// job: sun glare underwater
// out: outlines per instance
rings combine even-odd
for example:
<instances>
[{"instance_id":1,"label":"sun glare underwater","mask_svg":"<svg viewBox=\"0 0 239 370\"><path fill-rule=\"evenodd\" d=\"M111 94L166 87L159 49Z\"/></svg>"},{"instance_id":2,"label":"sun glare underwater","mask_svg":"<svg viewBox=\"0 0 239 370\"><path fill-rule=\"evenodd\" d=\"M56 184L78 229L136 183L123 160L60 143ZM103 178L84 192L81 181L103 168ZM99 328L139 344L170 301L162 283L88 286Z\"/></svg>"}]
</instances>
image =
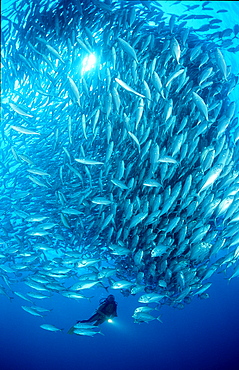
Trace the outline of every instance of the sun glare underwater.
<instances>
[{"instance_id":1,"label":"sun glare underwater","mask_svg":"<svg viewBox=\"0 0 239 370\"><path fill-rule=\"evenodd\" d=\"M81 71L82 75L86 72L92 70L90 69L95 68L96 64L96 56L94 54L90 54L90 55L85 57L82 62L82 69Z\"/></svg>"}]
</instances>

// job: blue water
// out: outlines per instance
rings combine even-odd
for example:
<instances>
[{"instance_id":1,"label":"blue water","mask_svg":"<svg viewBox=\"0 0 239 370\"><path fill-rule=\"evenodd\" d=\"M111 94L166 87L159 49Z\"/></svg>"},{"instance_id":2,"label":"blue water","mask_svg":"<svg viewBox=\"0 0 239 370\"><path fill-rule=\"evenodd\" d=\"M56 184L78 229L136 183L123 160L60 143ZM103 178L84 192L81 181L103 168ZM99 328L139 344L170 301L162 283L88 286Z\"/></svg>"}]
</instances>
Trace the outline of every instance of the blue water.
<instances>
[{"instance_id":1,"label":"blue water","mask_svg":"<svg viewBox=\"0 0 239 370\"><path fill-rule=\"evenodd\" d=\"M136 298L132 297L125 298L119 293L115 295L118 305L118 317L114 319L114 323L104 323L101 328L104 335L98 335L92 338L49 332L42 330L39 325L48 322L67 329L74 324L75 320L89 317L97 306L102 293L95 290L95 299L90 302L77 303L56 295L41 306L54 309L45 319L33 317L21 309L22 300L16 297L12 303L1 296L0 346L1 344L0 359L1 369L5 370L72 369L103 369L107 370L134 369L142 370L147 369L178 369L216 369L238 369L239 351L238 353L239 331L238 309L239 305L239 281L235 279L228 285L220 274L211 280L213 284L210 290L210 300L200 300L196 298L182 310L177 310L167 306L161 309L163 324L155 321L148 324L134 324L131 317L134 309L138 306Z\"/></svg>"},{"instance_id":2,"label":"blue water","mask_svg":"<svg viewBox=\"0 0 239 370\"><path fill-rule=\"evenodd\" d=\"M97 307L99 300L108 294L100 289L92 289L88 295L95 295L90 302L84 300L80 303L55 294L51 298L44 302L39 301L39 305L53 310L47 314L45 318L35 317L22 310L21 305L29 305L16 295L12 301L0 294L0 370L62 370L66 369L103 370L142 370L146 369L155 370L179 370L183 369L218 370L222 369L233 370L239 369L239 279L232 279L229 284L223 273L209 279L213 284L209 291L210 299L202 300L195 297L182 311L168 306L161 307L163 324L157 321L146 324L134 324L132 316L134 309L139 305L136 297L123 297L117 290L114 294L118 304L118 316L113 323L103 323L102 328L103 335L97 335L91 338L65 334L77 319L88 318ZM231 27L238 22L239 6L238 2L213 2L213 9L228 9L229 13L220 13L217 17L223 20L223 28ZM238 74L239 68L238 54L227 54L227 62L232 65L232 72ZM182 4L173 6L171 2L164 2L165 9L172 13L180 14L185 8ZM42 330L39 326L44 323L50 323L60 328L64 328L63 332L54 333ZM24 285L21 291L24 295L30 290ZM197 22L193 20L193 26L198 27L204 22ZM234 93L234 97L238 102L238 89ZM181 2L187 4L196 2Z\"/></svg>"}]
</instances>

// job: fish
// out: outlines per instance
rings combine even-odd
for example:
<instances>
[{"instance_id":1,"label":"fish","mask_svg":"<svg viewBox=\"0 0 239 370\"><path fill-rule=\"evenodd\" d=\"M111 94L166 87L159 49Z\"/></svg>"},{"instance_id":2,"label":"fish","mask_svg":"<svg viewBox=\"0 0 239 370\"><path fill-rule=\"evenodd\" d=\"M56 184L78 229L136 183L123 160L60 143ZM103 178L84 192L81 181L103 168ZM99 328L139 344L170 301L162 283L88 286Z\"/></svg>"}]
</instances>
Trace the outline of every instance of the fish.
<instances>
[{"instance_id":1,"label":"fish","mask_svg":"<svg viewBox=\"0 0 239 370\"><path fill-rule=\"evenodd\" d=\"M133 284L131 282L124 280L120 280L122 281L117 281L112 284L111 289L126 289L132 286Z\"/></svg>"},{"instance_id":2,"label":"fish","mask_svg":"<svg viewBox=\"0 0 239 370\"><path fill-rule=\"evenodd\" d=\"M84 213L76 209L70 208L64 208L60 211L64 214L71 215L79 216L77 215L81 215Z\"/></svg>"},{"instance_id":3,"label":"fish","mask_svg":"<svg viewBox=\"0 0 239 370\"><path fill-rule=\"evenodd\" d=\"M134 313L132 317L134 318L135 322L139 323L146 322L148 323L149 321L156 320L160 321L162 324L161 315L160 315L156 318L152 315L148 314L150 313L144 312L136 312L138 313Z\"/></svg>"},{"instance_id":4,"label":"fish","mask_svg":"<svg viewBox=\"0 0 239 370\"><path fill-rule=\"evenodd\" d=\"M21 306L23 310L29 313L34 316L38 316L43 317L43 315L39 314L35 309L27 306Z\"/></svg>"},{"instance_id":5,"label":"fish","mask_svg":"<svg viewBox=\"0 0 239 370\"><path fill-rule=\"evenodd\" d=\"M27 173L28 172L42 176L50 176L50 174L49 174L43 170L39 169L34 169L34 168L32 169L27 169Z\"/></svg>"},{"instance_id":6,"label":"fish","mask_svg":"<svg viewBox=\"0 0 239 370\"><path fill-rule=\"evenodd\" d=\"M72 285L69 289L73 291L75 290L76 291L85 289L89 289L98 284L100 284L100 281L89 281L85 283L83 282L79 282Z\"/></svg>"},{"instance_id":7,"label":"fish","mask_svg":"<svg viewBox=\"0 0 239 370\"><path fill-rule=\"evenodd\" d=\"M32 115L27 113L15 104L10 102L9 104L12 109L17 113L20 115L32 118L34 116Z\"/></svg>"},{"instance_id":8,"label":"fish","mask_svg":"<svg viewBox=\"0 0 239 370\"><path fill-rule=\"evenodd\" d=\"M120 246L114 245L110 245L109 247L112 251L111 253L114 255L126 255L130 254L130 250L127 248ZM103 228L102 226L102 228L101 231Z\"/></svg>"},{"instance_id":9,"label":"fish","mask_svg":"<svg viewBox=\"0 0 239 370\"><path fill-rule=\"evenodd\" d=\"M140 144L138 139L132 132L128 131L128 133L133 140L135 142L139 152L140 154Z\"/></svg>"},{"instance_id":10,"label":"fish","mask_svg":"<svg viewBox=\"0 0 239 370\"><path fill-rule=\"evenodd\" d=\"M11 301L13 298L14 297L10 297L7 293L5 287L4 287L0 285L0 294L1 294L5 296Z\"/></svg>"},{"instance_id":11,"label":"fish","mask_svg":"<svg viewBox=\"0 0 239 370\"><path fill-rule=\"evenodd\" d=\"M170 49L172 57L176 60L179 65L179 62L181 54L180 46L176 38L174 36L171 40L170 45Z\"/></svg>"},{"instance_id":12,"label":"fish","mask_svg":"<svg viewBox=\"0 0 239 370\"><path fill-rule=\"evenodd\" d=\"M30 130L22 126L19 126L11 125L11 128L16 131L27 135L40 135L40 133Z\"/></svg>"},{"instance_id":13,"label":"fish","mask_svg":"<svg viewBox=\"0 0 239 370\"><path fill-rule=\"evenodd\" d=\"M41 293L40 292L34 293L36 292L29 292L26 294L33 298L40 299L45 299L49 298L49 296Z\"/></svg>"},{"instance_id":14,"label":"fish","mask_svg":"<svg viewBox=\"0 0 239 370\"><path fill-rule=\"evenodd\" d=\"M165 85L166 89L168 86L168 84L169 86L171 82L183 73L184 73L185 70L183 69L178 70L180 71L174 72L172 73L169 78L166 84Z\"/></svg>"},{"instance_id":15,"label":"fish","mask_svg":"<svg viewBox=\"0 0 239 370\"><path fill-rule=\"evenodd\" d=\"M64 330L65 329L60 329L51 324L43 324L39 326L41 327L41 328L45 330L55 332Z\"/></svg>"},{"instance_id":16,"label":"fish","mask_svg":"<svg viewBox=\"0 0 239 370\"><path fill-rule=\"evenodd\" d=\"M61 294L65 297L74 299L78 300L79 299L86 299L90 300L90 297L86 297L83 295L76 292L74 292L69 290L67 291L62 291Z\"/></svg>"},{"instance_id":17,"label":"fish","mask_svg":"<svg viewBox=\"0 0 239 370\"><path fill-rule=\"evenodd\" d=\"M112 201L107 199L108 198L102 197L94 197L91 201L93 202L91 203L102 205L109 205L113 202Z\"/></svg>"},{"instance_id":18,"label":"fish","mask_svg":"<svg viewBox=\"0 0 239 370\"><path fill-rule=\"evenodd\" d=\"M48 188L48 186L40 180L34 176L30 175L28 175L27 178L31 180L31 181L37 185L41 186L42 187Z\"/></svg>"},{"instance_id":19,"label":"fish","mask_svg":"<svg viewBox=\"0 0 239 370\"><path fill-rule=\"evenodd\" d=\"M16 292L15 290L14 294L15 294L21 298L27 301L32 302L31 300L21 293L20 292Z\"/></svg>"},{"instance_id":20,"label":"fish","mask_svg":"<svg viewBox=\"0 0 239 370\"><path fill-rule=\"evenodd\" d=\"M137 314L141 312L149 312L153 310L153 308L148 306L139 306L141 307L137 307L134 311L134 314Z\"/></svg>"},{"instance_id":21,"label":"fish","mask_svg":"<svg viewBox=\"0 0 239 370\"><path fill-rule=\"evenodd\" d=\"M155 293L147 293L149 294L145 294L141 296L138 300L138 302L142 303L146 303L146 304L154 302L158 303L160 301L164 298L164 295L162 295Z\"/></svg>"},{"instance_id":22,"label":"fish","mask_svg":"<svg viewBox=\"0 0 239 370\"><path fill-rule=\"evenodd\" d=\"M128 190L129 188L123 181L119 180L114 178L115 179L111 179L111 182L118 187L124 190Z\"/></svg>"},{"instance_id":23,"label":"fish","mask_svg":"<svg viewBox=\"0 0 239 370\"><path fill-rule=\"evenodd\" d=\"M219 48L216 48L215 52L215 56L218 67L221 73L226 80L227 78L227 68L225 60L222 53L221 52Z\"/></svg>"},{"instance_id":24,"label":"fish","mask_svg":"<svg viewBox=\"0 0 239 370\"><path fill-rule=\"evenodd\" d=\"M36 311L41 312L50 312L53 310L51 309L47 309L43 307L35 306L31 307L34 308Z\"/></svg>"},{"instance_id":25,"label":"fish","mask_svg":"<svg viewBox=\"0 0 239 370\"><path fill-rule=\"evenodd\" d=\"M228 55L237 56L239 27L232 23L229 29L207 9L208 2L202 3L202 14L195 14L196 4L183 6L185 12L178 14L174 10L162 12L163 6L157 2L118 2L96 0L72 2L64 8L61 1L53 7L43 0L37 3L19 0L4 11L9 26L3 27L2 60L2 113L3 121L0 157L1 186L1 211L0 270L2 279L1 294L11 301L11 290L19 298L30 301L30 306L21 307L36 318L49 314L37 306L37 300L54 301L57 293L65 299L89 300L103 290L112 289L125 296L136 295L143 308L134 312L133 317L136 323L149 322L157 319L152 311L164 305L181 308L192 300L207 298L207 289L214 289L206 279L223 271L228 280L238 277L239 210L238 193L238 112L233 94L238 91L238 74L234 72ZM71 335L94 336L99 329L76 324L69 331ZM43 323L43 329L51 331L62 330ZM82 294L88 288L89 295Z\"/></svg>"},{"instance_id":26,"label":"fish","mask_svg":"<svg viewBox=\"0 0 239 370\"><path fill-rule=\"evenodd\" d=\"M159 257L163 255L165 252L166 254L166 252L169 247L169 246L161 244L157 246L152 249L151 253L151 257Z\"/></svg>"},{"instance_id":27,"label":"fish","mask_svg":"<svg viewBox=\"0 0 239 370\"><path fill-rule=\"evenodd\" d=\"M120 37L118 37L118 40L120 45L124 51L134 59L138 64L138 62L135 50L129 45L129 43Z\"/></svg>"},{"instance_id":28,"label":"fish","mask_svg":"<svg viewBox=\"0 0 239 370\"><path fill-rule=\"evenodd\" d=\"M193 93L193 100L199 110L208 122L208 110L207 106L204 101L197 93L193 92L192 95Z\"/></svg>"},{"instance_id":29,"label":"fish","mask_svg":"<svg viewBox=\"0 0 239 370\"><path fill-rule=\"evenodd\" d=\"M47 49L57 58L63 63L65 63L64 61L56 50L51 45L47 44L46 45Z\"/></svg>"},{"instance_id":30,"label":"fish","mask_svg":"<svg viewBox=\"0 0 239 370\"><path fill-rule=\"evenodd\" d=\"M80 93L77 86L76 85L73 79L69 76L67 76L70 86L72 93L76 100L76 101L80 107Z\"/></svg>"},{"instance_id":31,"label":"fish","mask_svg":"<svg viewBox=\"0 0 239 370\"><path fill-rule=\"evenodd\" d=\"M217 179L221 172L223 168L222 164L218 164L214 166L207 172L207 174L204 178L202 183L202 187L199 190L199 194L208 187L212 185Z\"/></svg>"},{"instance_id":32,"label":"fish","mask_svg":"<svg viewBox=\"0 0 239 370\"><path fill-rule=\"evenodd\" d=\"M96 334L100 334L105 335L100 331L96 331L93 329L94 330L80 328L80 329L77 328L73 330L73 333L81 336L94 336ZM69 331L68 334L71 334Z\"/></svg>"},{"instance_id":33,"label":"fish","mask_svg":"<svg viewBox=\"0 0 239 370\"><path fill-rule=\"evenodd\" d=\"M105 163L103 162L98 161L88 158L84 158L80 157L82 158L75 158L75 162L76 161L79 163L87 165L100 165Z\"/></svg>"},{"instance_id":34,"label":"fish","mask_svg":"<svg viewBox=\"0 0 239 370\"><path fill-rule=\"evenodd\" d=\"M155 187L163 186L156 180L152 179L145 179L143 183L144 186Z\"/></svg>"},{"instance_id":35,"label":"fish","mask_svg":"<svg viewBox=\"0 0 239 370\"><path fill-rule=\"evenodd\" d=\"M136 227L139 223L140 223L147 217L148 213L146 212L141 212L137 214L138 215L133 216L129 225L129 229Z\"/></svg>"},{"instance_id":36,"label":"fish","mask_svg":"<svg viewBox=\"0 0 239 370\"><path fill-rule=\"evenodd\" d=\"M122 87L127 91L128 91L136 95L142 97L140 98L145 98L145 96L139 93L132 88L126 83L120 79L119 78L115 78L115 81Z\"/></svg>"},{"instance_id":37,"label":"fish","mask_svg":"<svg viewBox=\"0 0 239 370\"><path fill-rule=\"evenodd\" d=\"M167 156L163 156L159 158L158 161L158 162L165 163L178 164L178 163L173 157Z\"/></svg>"}]
</instances>

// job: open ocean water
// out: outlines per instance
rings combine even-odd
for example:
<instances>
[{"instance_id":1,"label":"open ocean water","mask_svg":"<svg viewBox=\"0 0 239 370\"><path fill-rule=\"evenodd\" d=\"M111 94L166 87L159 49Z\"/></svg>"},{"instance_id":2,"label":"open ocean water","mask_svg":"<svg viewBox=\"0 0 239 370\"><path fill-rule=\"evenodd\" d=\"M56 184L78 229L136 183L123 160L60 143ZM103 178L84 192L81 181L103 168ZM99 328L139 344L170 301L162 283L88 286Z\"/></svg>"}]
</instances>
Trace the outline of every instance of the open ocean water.
<instances>
[{"instance_id":1,"label":"open ocean water","mask_svg":"<svg viewBox=\"0 0 239 370\"><path fill-rule=\"evenodd\" d=\"M10 291L3 278L0 282L12 299L3 294L0 295L0 370L77 370L147 370L200 370L239 370L239 279L234 277L229 283L223 271L210 277L209 281L213 283L207 292L211 298L201 300L195 295L189 304L184 304L183 310L164 304L156 313L161 315L162 323L156 320L148 323L135 324L132 316L136 307L140 306L138 299L142 292L135 295L123 296L119 290L108 289L108 293L101 287L95 287L84 291L84 295L94 297L89 301L83 299L79 301L67 298L53 292L49 299L40 301L34 300L35 304L50 309L43 317L32 316L21 308L29 303ZM235 1L214 1L205 6L214 9L204 11L201 7L187 11L185 7L202 3L197 1L158 1L164 11L170 14L210 14L217 19L221 19L220 29L233 28L239 18L239 3ZM77 320L89 318L98 306L99 300L109 295L113 293L118 304L118 315L111 324L107 322L101 325L102 335L98 334L93 337L66 334L68 330ZM239 72L239 52L227 52L225 48L221 48L226 60L227 65L231 65L231 70L236 76ZM11 283L12 292L16 290L26 296L30 289L23 281L19 284ZM194 19L188 22L188 27L198 28L208 23L208 19L200 20ZM39 325L50 323L63 330L59 332L44 331ZM237 86L229 97L237 103L235 116L238 115L238 105L239 91ZM0 277L5 274L10 280L14 277L3 268ZM9 2L3 1L2 11L9 6ZM207 32L200 32L200 39L206 37ZM1 234L1 237L7 245L6 234ZM3 259L0 267L10 262ZM239 39L236 38L234 46L239 45ZM2 74L7 73L6 69L2 69ZM223 9L228 12L216 12ZM1 218L2 226L5 220ZM4 121L0 125L6 125Z\"/></svg>"}]
</instances>

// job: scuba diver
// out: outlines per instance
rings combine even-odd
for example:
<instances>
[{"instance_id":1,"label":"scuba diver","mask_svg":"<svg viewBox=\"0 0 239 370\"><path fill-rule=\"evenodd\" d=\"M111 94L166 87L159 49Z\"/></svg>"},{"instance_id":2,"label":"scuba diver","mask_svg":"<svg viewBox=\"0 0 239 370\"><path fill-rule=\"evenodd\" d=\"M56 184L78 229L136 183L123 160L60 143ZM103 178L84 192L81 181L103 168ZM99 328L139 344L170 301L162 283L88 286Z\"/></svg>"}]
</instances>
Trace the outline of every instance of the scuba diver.
<instances>
[{"instance_id":1,"label":"scuba diver","mask_svg":"<svg viewBox=\"0 0 239 370\"><path fill-rule=\"evenodd\" d=\"M96 322L92 325L97 326L110 319L117 317L117 304L113 295L110 295L105 299L100 300L100 305L96 312L89 318L90 319L77 321L77 323L91 323Z\"/></svg>"}]
</instances>

